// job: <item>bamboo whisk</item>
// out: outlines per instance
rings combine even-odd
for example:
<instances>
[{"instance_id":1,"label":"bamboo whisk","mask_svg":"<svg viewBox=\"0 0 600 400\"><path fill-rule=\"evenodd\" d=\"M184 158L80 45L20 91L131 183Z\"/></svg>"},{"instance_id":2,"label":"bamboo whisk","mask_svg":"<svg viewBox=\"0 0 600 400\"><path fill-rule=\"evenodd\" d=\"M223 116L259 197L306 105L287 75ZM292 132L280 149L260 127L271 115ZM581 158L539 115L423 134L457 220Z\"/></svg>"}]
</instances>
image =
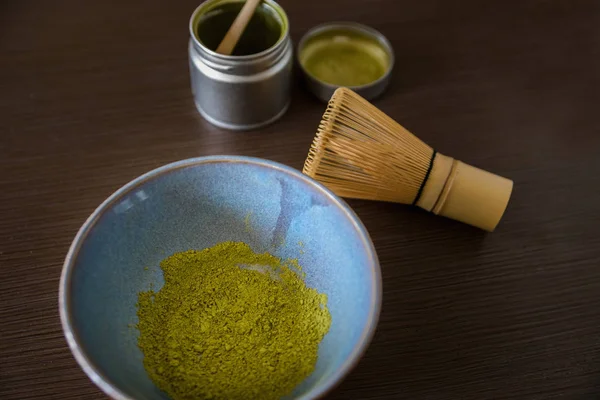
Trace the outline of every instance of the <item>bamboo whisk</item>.
<instances>
[{"instance_id":1,"label":"bamboo whisk","mask_svg":"<svg viewBox=\"0 0 600 400\"><path fill-rule=\"evenodd\" d=\"M339 88L333 95L320 124L303 169L305 174L321 182L341 197L386 201L416 205L437 215L445 216L492 232L505 212L514 183L510 180L474 167L437 152L373 105L349 89Z\"/></svg>"}]
</instances>

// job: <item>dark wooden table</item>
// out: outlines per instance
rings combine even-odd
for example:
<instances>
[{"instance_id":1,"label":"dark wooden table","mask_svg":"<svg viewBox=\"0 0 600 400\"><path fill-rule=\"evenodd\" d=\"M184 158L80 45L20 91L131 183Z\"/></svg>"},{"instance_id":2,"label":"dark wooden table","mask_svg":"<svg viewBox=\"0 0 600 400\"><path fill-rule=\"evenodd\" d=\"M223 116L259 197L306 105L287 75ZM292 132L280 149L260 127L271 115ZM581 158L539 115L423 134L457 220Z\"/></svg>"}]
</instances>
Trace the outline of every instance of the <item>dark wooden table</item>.
<instances>
[{"instance_id":1,"label":"dark wooden table","mask_svg":"<svg viewBox=\"0 0 600 400\"><path fill-rule=\"evenodd\" d=\"M497 232L490 234L404 206L350 201L374 238L383 271L383 309L376 337L361 363L331 395L332 399L588 399L600 397L600 2L594 0L460 1L356 0L284 1L295 41L312 26L329 20L354 20L378 28L391 40L398 58L392 86L377 105L442 152L513 179L516 190ZM12 1L0 3L0 399L104 399L75 363L62 336L57 307L58 282L64 256L79 226L101 201L132 178L168 162L201 155L233 154L263 157L301 168L324 107L297 85L289 112L278 123L256 132L234 133L211 127L196 112L190 95L187 61L188 19L199 0L161 1Z\"/></svg>"}]
</instances>

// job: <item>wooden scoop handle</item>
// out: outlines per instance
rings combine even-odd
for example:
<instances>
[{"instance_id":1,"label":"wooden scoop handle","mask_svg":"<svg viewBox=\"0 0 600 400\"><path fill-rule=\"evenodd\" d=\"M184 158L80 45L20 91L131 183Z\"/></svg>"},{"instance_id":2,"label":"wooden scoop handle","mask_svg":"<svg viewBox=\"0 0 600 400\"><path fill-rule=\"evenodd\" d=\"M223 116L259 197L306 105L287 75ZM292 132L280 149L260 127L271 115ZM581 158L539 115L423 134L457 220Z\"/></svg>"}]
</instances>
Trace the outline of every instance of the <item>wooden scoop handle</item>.
<instances>
[{"instance_id":1,"label":"wooden scoop handle","mask_svg":"<svg viewBox=\"0 0 600 400\"><path fill-rule=\"evenodd\" d=\"M261 0L247 0L217 49L216 52L225 55L231 55L236 45L253 15L256 8Z\"/></svg>"}]
</instances>

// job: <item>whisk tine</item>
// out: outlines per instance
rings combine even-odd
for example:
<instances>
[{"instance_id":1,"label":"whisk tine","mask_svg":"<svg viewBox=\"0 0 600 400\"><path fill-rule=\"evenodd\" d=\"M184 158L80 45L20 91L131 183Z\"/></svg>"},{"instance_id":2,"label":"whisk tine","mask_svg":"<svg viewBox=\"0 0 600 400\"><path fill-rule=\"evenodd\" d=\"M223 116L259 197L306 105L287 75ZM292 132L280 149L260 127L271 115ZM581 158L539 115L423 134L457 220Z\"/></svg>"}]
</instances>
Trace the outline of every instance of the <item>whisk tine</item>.
<instances>
[{"instance_id":1,"label":"whisk tine","mask_svg":"<svg viewBox=\"0 0 600 400\"><path fill-rule=\"evenodd\" d=\"M306 174L324 182L335 192L349 197L372 198L375 186L380 200L406 202L413 202L427 171L427 166L423 166L423 161L429 163L433 150L367 101L348 89L339 89L329 102L304 167ZM404 190L398 191L398 185L402 185ZM398 147L402 147L403 152L398 152Z\"/></svg>"},{"instance_id":2,"label":"whisk tine","mask_svg":"<svg viewBox=\"0 0 600 400\"><path fill-rule=\"evenodd\" d=\"M476 168L438 153L379 109L349 89L339 88L334 94L328 104L304 165L303 172L326 185L337 194L344 197L414 204L431 212L459 220L490 231L495 228L506 208L512 189L512 181Z\"/></svg>"}]
</instances>

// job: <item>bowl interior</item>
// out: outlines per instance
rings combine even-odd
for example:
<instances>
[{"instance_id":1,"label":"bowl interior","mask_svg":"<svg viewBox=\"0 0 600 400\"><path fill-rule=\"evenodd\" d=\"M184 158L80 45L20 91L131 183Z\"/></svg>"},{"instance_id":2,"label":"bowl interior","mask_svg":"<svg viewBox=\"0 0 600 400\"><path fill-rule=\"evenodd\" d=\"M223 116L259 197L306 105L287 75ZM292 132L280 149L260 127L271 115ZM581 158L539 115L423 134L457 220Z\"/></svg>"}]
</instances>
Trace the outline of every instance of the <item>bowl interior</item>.
<instances>
[{"instance_id":1,"label":"bowl interior","mask_svg":"<svg viewBox=\"0 0 600 400\"><path fill-rule=\"evenodd\" d=\"M369 239L361 225L331 194L296 171L273 163L239 159L227 162L207 159L198 159L164 167L139 178L119 191L103 204L88 221L76 239L66 262L62 297L65 305L63 319L68 338L71 329L70 345L89 376L102 388L117 398L164 399L169 398L154 386L143 368L141 351L137 347L136 311L137 293L151 288L158 290L163 283L159 262L175 252L209 247L224 241L244 241L258 252L267 251L282 258L297 258L306 273L306 284L327 294L332 320L331 328L321 344L316 369L292 394L292 398L309 397L334 383L360 355L374 328L379 308L379 267Z\"/></svg>"}]
</instances>

